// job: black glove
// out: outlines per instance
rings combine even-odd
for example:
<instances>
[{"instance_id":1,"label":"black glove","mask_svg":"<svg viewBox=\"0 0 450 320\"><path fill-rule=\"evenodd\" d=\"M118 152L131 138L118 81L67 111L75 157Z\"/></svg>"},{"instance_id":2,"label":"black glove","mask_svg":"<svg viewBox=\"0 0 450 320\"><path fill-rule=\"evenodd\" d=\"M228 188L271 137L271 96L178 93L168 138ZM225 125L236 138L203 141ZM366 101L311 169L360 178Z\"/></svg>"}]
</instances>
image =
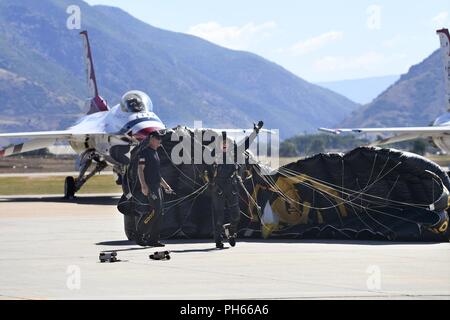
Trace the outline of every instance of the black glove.
<instances>
[{"instance_id":1,"label":"black glove","mask_svg":"<svg viewBox=\"0 0 450 320\"><path fill-rule=\"evenodd\" d=\"M264 122L263 121L259 121L257 125L255 123L254 125L254 129L258 134L259 132L264 125Z\"/></svg>"}]
</instances>

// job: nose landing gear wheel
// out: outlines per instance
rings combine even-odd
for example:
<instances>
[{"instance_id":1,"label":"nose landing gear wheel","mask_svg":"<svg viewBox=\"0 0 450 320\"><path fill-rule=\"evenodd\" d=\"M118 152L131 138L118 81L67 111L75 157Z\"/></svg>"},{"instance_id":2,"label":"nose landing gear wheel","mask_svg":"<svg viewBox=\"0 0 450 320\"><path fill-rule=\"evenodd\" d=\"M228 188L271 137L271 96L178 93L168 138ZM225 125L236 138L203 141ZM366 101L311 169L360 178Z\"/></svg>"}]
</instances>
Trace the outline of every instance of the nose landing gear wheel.
<instances>
[{"instance_id":1,"label":"nose landing gear wheel","mask_svg":"<svg viewBox=\"0 0 450 320\"><path fill-rule=\"evenodd\" d=\"M73 177L69 176L70 177L66 177L64 187L64 197L65 199L69 199L74 198L76 190L76 187L75 180Z\"/></svg>"}]
</instances>

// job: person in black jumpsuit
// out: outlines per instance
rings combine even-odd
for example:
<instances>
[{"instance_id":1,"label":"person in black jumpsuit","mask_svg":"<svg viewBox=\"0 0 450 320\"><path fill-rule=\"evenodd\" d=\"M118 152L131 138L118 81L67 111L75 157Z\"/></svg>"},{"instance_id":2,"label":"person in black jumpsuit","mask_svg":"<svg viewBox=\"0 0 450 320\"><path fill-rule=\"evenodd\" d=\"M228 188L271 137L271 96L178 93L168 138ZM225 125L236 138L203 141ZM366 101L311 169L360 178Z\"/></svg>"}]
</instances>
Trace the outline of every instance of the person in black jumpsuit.
<instances>
[{"instance_id":1,"label":"person in black jumpsuit","mask_svg":"<svg viewBox=\"0 0 450 320\"><path fill-rule=\"evenodd\" d=\"M237 229L240 219L239 196L239 185L240 183L239 166L236 155L230 162L227 158L229 145L224 138L222 142L223 159L222 164L217 164L217 162L208 168L206 181L209 181L212 199L214 232L214 238L217 249L223 249L223 233L225 208L227 208L230 216L229 238L228 238L230 245L234 247L236 243L237 233ZM261 120L254 128L254 132L244 141L245 144L243 152L247 150L258 134L263 125ZM235 146L236 150L241 150L239 146Z\"/></svg>"},{"instance_id":2,"label":"person in black jumpsuit","mask_svg":"<svg viewBox=\"0 0 450 320\"><path fill-rule=\"evenodd\" d=\"M161 187L163 187L167 193L173 193L173 191L160 175L160 161L157 150L161 145L161 133L155 132L150 135L148 147L142 149L138 156L139 160L138 175L142 193L148 200L149 206L145 213L141 215L137 222L137 233L143 237L135 241L140 245L144 246L163 247L164 245L159 242L160 231L163 215L163 193Z\"/></svg>"}]
</instances>

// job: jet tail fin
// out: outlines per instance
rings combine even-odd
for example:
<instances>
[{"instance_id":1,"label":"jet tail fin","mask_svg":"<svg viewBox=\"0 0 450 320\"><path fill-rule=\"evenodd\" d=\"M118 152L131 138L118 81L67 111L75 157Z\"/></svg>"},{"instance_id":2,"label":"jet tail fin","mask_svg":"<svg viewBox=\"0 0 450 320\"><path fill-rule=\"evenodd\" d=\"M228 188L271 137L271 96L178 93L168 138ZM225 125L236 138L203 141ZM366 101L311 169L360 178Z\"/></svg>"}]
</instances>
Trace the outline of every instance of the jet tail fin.
<instances>
[{"instance_id":1,"label":"jet tail fin","mask_svg":"<svg viewBox=\"0 0 450 320\"><path fill-rule=\"evenodd\" d=\"M89 109L88 114L99 112L108 111L109 109L106 102L103 98L99 96L97 84L94 67L91 49L89 41L88 32L83 30L80 34L82 38L84 47L84 52L86 67L86 72L90 99L89 104Z\"/></svg>"},{"instance_id":2,"label":"jet tail fin","mask_svg":"<svg viewBox=\"0 0 450 320\"><path fill-rule=\"evenodd\" d=\"M442 30L437 30L437 34L440 36L441 49L443 57L445 77L445 84L446 104L448 112L450 112L450 34L448 29L440 29Z\"/></svg>"}]
</instances>

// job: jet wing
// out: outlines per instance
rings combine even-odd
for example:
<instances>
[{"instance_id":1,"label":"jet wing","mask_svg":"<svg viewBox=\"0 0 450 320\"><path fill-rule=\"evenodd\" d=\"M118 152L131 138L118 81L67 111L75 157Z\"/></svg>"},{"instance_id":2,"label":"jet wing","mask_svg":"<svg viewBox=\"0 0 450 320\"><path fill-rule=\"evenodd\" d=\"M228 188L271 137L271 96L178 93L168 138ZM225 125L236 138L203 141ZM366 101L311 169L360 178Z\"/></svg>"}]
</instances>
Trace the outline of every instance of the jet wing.
<instances>
[{"instance_id":1,"label":"jet wing","mask_svg":"<svg viewBox=\"0 0 450 320\"><path fill-rule=\"evenodd\" d=\"M388 144L410 140L412 140L421 137L434 137L441 136L450 135L450 126L434 126L430 127L405 127L383 128L365 128L343 129L336 129L320 128L319 131L335 134L348 133L389 133L396 134L395 136L373 142L371 145L379 145Z\"/></svg>"},{"instance_id":2,"label":"jet wing","mask_svg":"<svg viewBox=\"0 0 450 320\"><path fill-rule=\"evenodd\" d=\"M42 138L40 139L33 139L33 140L18 144L9 146L3 149L0 149L0 158L14 155L26 152L42 149L50 146L54 144L58 139L53 138Z\"/></svg>"},{"instance_id":3,"label":"jet wing","mask_svg":"<svg viewBox=\"0 0 450 320\"><path fill-rule=\"evenodd\" d=\"M346 133L404 133L415 134L418 136L425 136L446 135L450 135L450 126L437 126L433 127L409 127L387 128L365 128L343 129L333 129L321 128L318 130L325 132L337 134Z\"/></svg>"},{"instance_id":4,"label":"jet wing","mask_svg":"<svg viewBox=\"0 0 450 320\"><path fill-rule=\"evenodd\" d=\"M90 133L74 132L66 130L67 131L55 131L33 132L9 133L1 133L0 138L26 138L31 140L19 144L13 145L0 149L0 158L3 157L10 156L26 152L42 149L50 146L59 141L69 140L73 138L88 136L100 135L107 134L100 132Z\"/></svg>"},{"instance_id":5,"label":"jet wing","mask_svg":"<svg viewBox=\"0 0 450 320\"><path fill-rule=\"evenodd\" d=\"M45 131L43 132L32 132L10 133L0 133L0 138L29 138L50 139L68 139L75 135L83 135L81 134L75 134L69 131Z\"/></svg>"},{"instance_id":6,"label":"jet wing","mask_svg":"<svg viewBox=\"0 0 450 320\"><path fill-rule=\"evenodd\" d=\"M244 134L251 133L255 130L253 129L226 129L208 128L189 128L187 129L194 130L199 130L212 131L219 134L223 132L225 132L235 134ZM275 130L261 129L260 132L265 132L265 133L277 135L279 133Z\"/></svg>"}]
</instances>

